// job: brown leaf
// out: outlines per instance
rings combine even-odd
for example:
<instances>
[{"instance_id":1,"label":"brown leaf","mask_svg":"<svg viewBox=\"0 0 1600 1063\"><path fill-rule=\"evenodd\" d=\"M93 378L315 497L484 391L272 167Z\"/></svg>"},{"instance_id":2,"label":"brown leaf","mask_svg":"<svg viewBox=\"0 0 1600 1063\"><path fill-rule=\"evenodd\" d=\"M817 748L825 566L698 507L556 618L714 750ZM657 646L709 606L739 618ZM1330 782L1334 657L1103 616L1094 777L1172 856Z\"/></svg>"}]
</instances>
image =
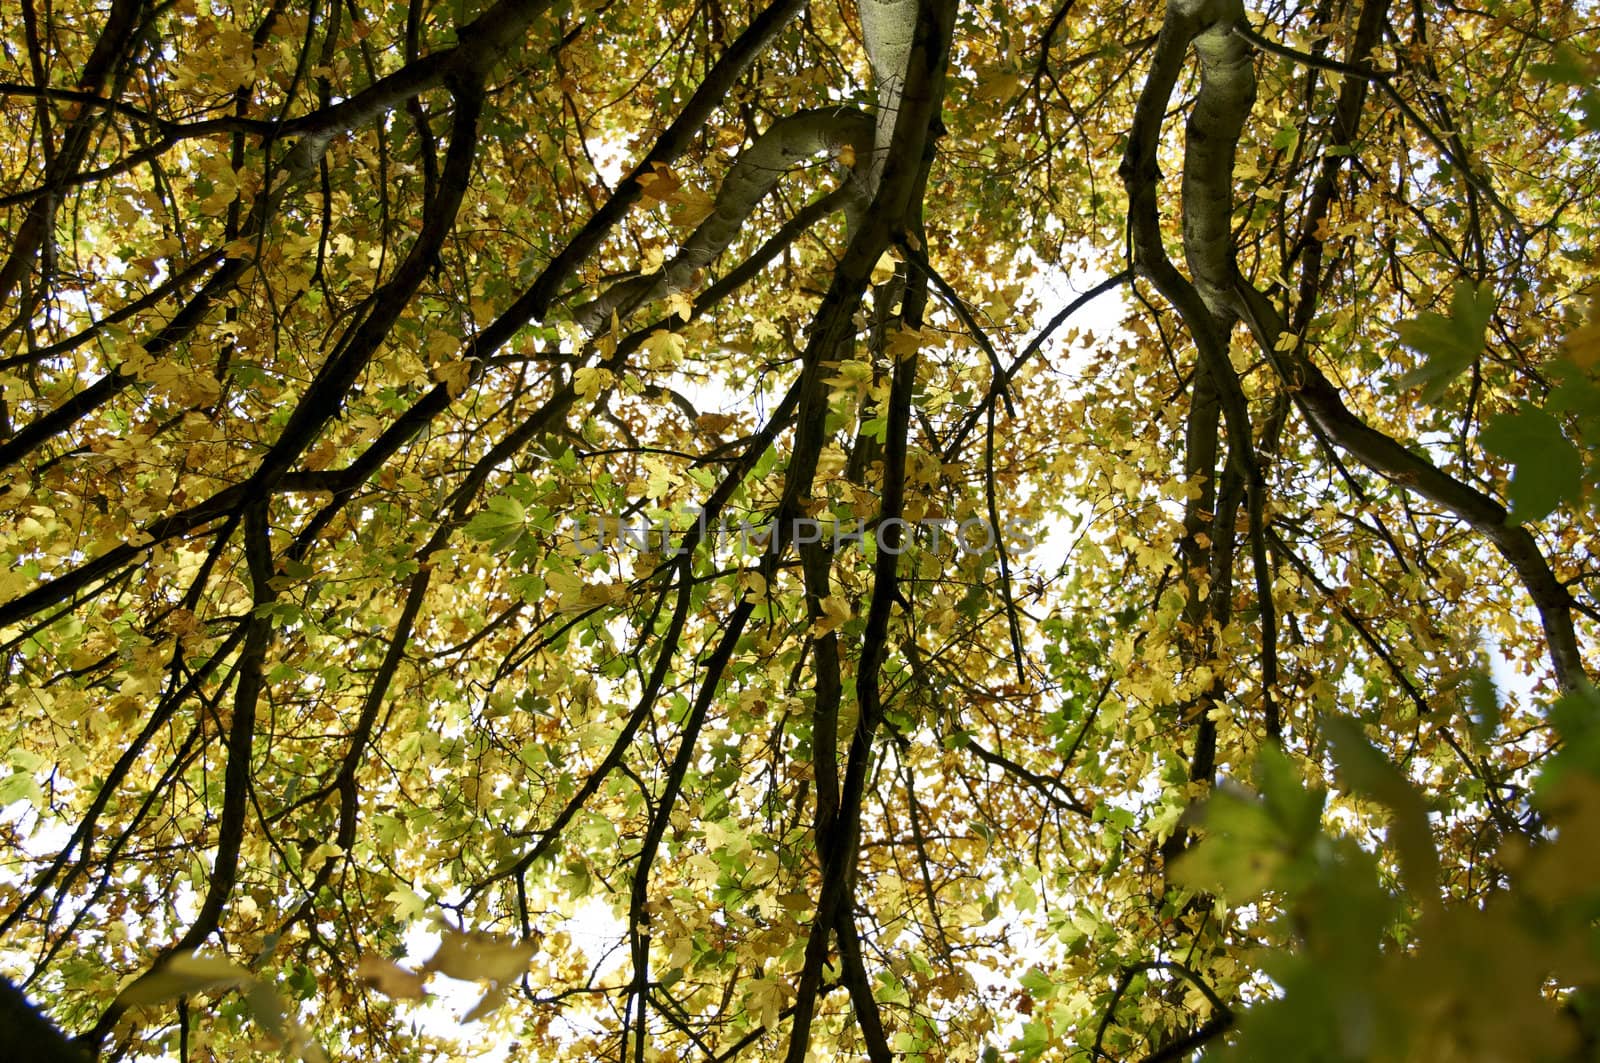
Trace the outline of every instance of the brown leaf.
<instances>
[{"instance_id":1,"label":"brown leaf","mask_svg":"<svg viewBox=\"0 0 1600 1063\"><path fill-rule=\"evenodd\" d=\"M424 1000L428 995L423 985L428 974L414 971L377 956L368 955L361 958L356 969L356 976L371 985L382 994L396 1000Z\"/></svg>"}]
</instances>

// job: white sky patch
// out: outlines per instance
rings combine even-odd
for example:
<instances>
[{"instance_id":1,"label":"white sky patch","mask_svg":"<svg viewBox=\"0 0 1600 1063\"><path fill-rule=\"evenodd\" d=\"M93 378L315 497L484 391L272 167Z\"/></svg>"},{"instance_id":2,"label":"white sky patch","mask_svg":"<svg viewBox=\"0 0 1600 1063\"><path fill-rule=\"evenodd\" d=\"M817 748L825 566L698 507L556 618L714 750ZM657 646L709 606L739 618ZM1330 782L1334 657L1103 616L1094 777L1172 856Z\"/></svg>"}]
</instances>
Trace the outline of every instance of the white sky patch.
<instances>
[{"instance_id":1,"label":"white sky patch","mask_svg":"<svg viewBox=\"0 0 1600 1063\"><path fill-rule=\"evenodd\" d=\"M429 1035L456 1044L472 1058L491 1063L509 1060L514 1038L490 1032L482 1024L461 1020L483 998L487 986L434 973L427 982L428 1000L399 1006L399 1018ZM626 921L615 914L609 904L601 897L590 897L577 902L566 919L537 927L544 935L563 931L583 954L590 967L591 981L598 986L616 978L625 970L628 956ZM401 938L405 952L396 963L414 970L420 969L439 949L442 936L437 920L425 919L412 923ZM572 1022L558 1016L555 1029L565 1025L575 1037L581 1017L574 1014Z\"/></svg>"}]
</instances>

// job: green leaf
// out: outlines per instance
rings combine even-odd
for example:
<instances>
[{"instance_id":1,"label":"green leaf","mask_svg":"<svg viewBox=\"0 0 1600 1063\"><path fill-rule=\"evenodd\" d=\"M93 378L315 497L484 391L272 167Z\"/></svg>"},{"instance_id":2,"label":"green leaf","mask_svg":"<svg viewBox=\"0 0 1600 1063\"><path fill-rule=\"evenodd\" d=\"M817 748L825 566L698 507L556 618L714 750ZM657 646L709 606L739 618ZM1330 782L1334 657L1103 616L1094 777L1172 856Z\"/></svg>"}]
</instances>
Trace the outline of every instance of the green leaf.
<instances>
[{"instance_id":1,"label":"green leaf","mask_svg":"<svg viewBox=\"0 0 1600 1063\"><path fill-rule=\"evenodd\" d=\"M1427 362L1401 377L1400 384L1404 387L1421 387L1423 401L1436 403L1452 379L1471 365L1481 354L1485 345L1485 332L1495 306L1492 288L1487 284L1477 288L1465 279L1457 283L1453 291L1449 316L1426 312L1397 324L1396 330L1402 343L1427 357Z\"/></svg>"},{"instance_id":2,"label":"green leaf","mask_svg":"<svg viewBox=\"0 0 1600 1063\"><path fill-rule=\"evenodd\" d=\"M31 772L25 771L15 771L0 782L0 808L17 801L27 801L31 804L38 805L41 798L41 792Z\"/></svg>"},{"instance_id":3,"label":"green leaf","mask_svg":"<svg viewBox=\"0 0 1600 1063\"><path fill-rule=\"evenodd\" d=\"M315 574L315 570L309 565L293 557L285 557L281 563L281 568L284 574L292 580L304 580L312 578Z\"/></svg>"},{"instance_id":4,"label":"green leaf","mask_svg":"<svg viewBox=\"0 0 1600 1063\"><path fill-rule=\"evenodd\" d=\"M1024 1062L1038 1058L1051 1046L1049 1030L1043 1023L1036 1021L1028 1021L1023 1024L1020 1037L1014 1039L1007 1049L1016 1054L1018 1059Z\"/></svg>"},{"instance_id":5,"label":"green leaf","mask_svg":"<svg viewBox=\"0 0 1600 1063\"><path fill-rule=\"evenodd\" d=\"M1548 708L1547 717L1561 740L1559 751L1545 763L1535 783L1535 792L1543 798L1557 791L1562 780L1573 774L1600 777L1600 691L1587 682L1581 682L1572 690L1567 692Z\"/></svg>"},{"instance_id":6,"label":"green leaf","mask_svg":"<svg viewBox=\"0 0 1600 1063\"><path fill-rule=\"evenodd\" d=\"M1428 820L1427 806L1417 789L1389 759L1368 743L1360 725L1349 718L1331 718L1324 722L1323 729L1330 741L1340 783L1349 791L1383 805L1393 813L1391 833L1407 888L1416 897L1423 900L1438 899L1439 862Z\"/></svg>"},{"instance_id":7,"label":"green leaf","mask_svg":"<svg viewBox=\"0 0 1600 1063\"><path fill-rule=\"evenodd\" d=\"M475 539L492 543L491 549L501 553L514 547L526 531L525 510L521 503L508 495L500 495L489 500L485 507L472 517L465 529L468 535Z\"/></svg>"},{"instance_id":8,"label":"green leaf","mask_svg":"<svg viewBox=\"0 0 1600 1063\"><path fill-rule=\"evenodd\" d=\"M1560 423L1553 415L1528 403L1521 403L1517 411L1497 415L1488 422L1480 436L1480 443L1487 450L1514 465L1509 490L1511 504L1508 522L1532 522L1542 519L1564 502L1575 502L1581 490L1582 461L1577 450L1562 432Z\"/></svg>"},{"instance_id":9,"label":"green leaf","mask_svg":"<svg viewBox=\"0 0 1600 1063\"><path fill-rule=\"evenodd\" d=\"M1502 706L1491 675L1486 670L1475 668L1468 673L1464 686L1466 710L1472 725L1473 734L1479 741L1486 742L1492 739L1500 726L1502 715Z\"/></svg>"},{"instance_id":10,"label":"green leaf","mask_svg":"<svg viewBox=\"0 0 1600 1063\"><path fill-rule=\"evenodd\" d=\"M1590 132L1600 131L1600 87L1596 83L1595 66L1576 51L1565 45L1559 45L1556 49L1553 62L1531 64L1528 69L1533 76L1552 82L1576 87L1580 90L1575 104L1582 116L1579 123Z\"/></svg>"},{"instance_id":11,"label":"green leaf","mask_svg":"<svg viewBox=\"0 0 1600 1063\"><path fill-rule=\"evenodd\" d=\"M1283 833L1264 803L1238 788L1221 788L1206 802L1202 821L1206 837L1186 851L1173 866L1173 879L1198 891L1219 892L1234 904L1247 903L1272 886L1285 859Z\"/></svg>"},{"instance_id":12,"label":"green leaf","mask_svg":"<svg viewBox=\"0 0 1600 1063\"><path fill-rule=\"evenodd\" d=\"M1233 784L1222 784L1203 807L1200 823L1204 834L1200 842L1186 851L1174 867L1174 879L1192 888L1220 893L1231 903L1246 903L1269 889L1280 888L1295 877L1292 866L1322 838L1321 817L1326 795L1321 788L1308 786L1288 756L1273 746L1262 748L1254 771L1260 798Z\"/></svg>"},{"instance_id":13,"label":"green leaf","mask_svg":"<svg viewBox=\"0 0 1600 1063\"><path fill-rule=\"evenodd\" d=\"M1026 992L1035 999L1041 999L1049 996L1055 990L1055 983L1036 967L1030 969L1019 979L1019 983Z\"/></svg>"},{"instance_id":14,"label":"green leaf","mask_svg":"<svg viewBox=\"0 0 1600 1063\"><path fill-rule=\"evenodd\" d=\"M1321 833L1321 817L1327 794L1320 787L1309 787L1286 754L1276 746L1268 745L1261 749L1255 767L1255 781L1272 818L1279 824L1288 843L1298 849L1307 845Z\"/></svg>"},{"instance_id":15,"label":"green leaf","mask_svg":"<svg viewBox=\"0 0 1600 1063\"><path fill-rule=\"evenodd\" d=\"M283 1000L273 987L264 981L254 980L245 989L245 999L256 1021L274 1041L285 1042L289 1031Z\"/></svg>"}]
</instances>

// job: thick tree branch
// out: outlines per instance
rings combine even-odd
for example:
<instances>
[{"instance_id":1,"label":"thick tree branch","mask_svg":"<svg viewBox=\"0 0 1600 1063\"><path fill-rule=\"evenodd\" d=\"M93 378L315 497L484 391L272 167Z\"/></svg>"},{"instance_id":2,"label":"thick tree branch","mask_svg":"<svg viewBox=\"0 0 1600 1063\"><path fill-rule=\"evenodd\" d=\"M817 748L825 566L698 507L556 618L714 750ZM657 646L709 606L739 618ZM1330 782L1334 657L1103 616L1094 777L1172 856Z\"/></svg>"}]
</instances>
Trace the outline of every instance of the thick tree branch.
<instances>
[{"instance_id":1,"label":"thick tree branch","mask_svg":"<svg viewBox=\"0 0 1600 1063\"><path fill-rule=\"evenodd\" d=\"M914 34L883 178L863 222L834 273L830 288L817 314L806 351L805 372L816 380L803 399L798 431L820 440L827 407L820 363L841 349L853 329L854 311L877 260L893 239L921 214L915 195L925 180L928 153L942 101L954 16L953 5L937 0L917 4ZM859 816L880 708L877 686L893 600L898 549L879 551L857 679L858 717L840 790L838 815L832 824L819 824L818 846L822 857L822 881L802 967L786 1057L789 1063L803 1063L807 1055L831 928L849 907L850 885L860 829ZM885 518L899 515L904 493L904 448L916 359L910 356L896 365L886 437L901 457L886 454L881 512ZM782 511L791 513L797 504L787 491Z\"/></svg>"},{"instance_id":2,"label":"thick tree branch","mask_svg":"<svg viewBox=\"0 0 1600 1063\"><path fill-rule=\"evenodd\" d=\"M778 120L741 154L720 185L712 212L683 244L672 262L653 274L622 281L573 311L573 320L592 333L603 327L613 312L624 316L636 307L688 287L698 271L706 267L733 242L751 212L789 170L822 151L836 157L842 149L850 148L861 166L871 148L872 119L854 108L839 107L801 112ZM851 173L842 187L852 188L858 197L863 195L860 178Z\"/></svg>"},{"instance_id":3,"label":"thick tree branch","mask_svg":"<svg viewBox=\"0 0 1600 1063\"><path fill-rule=\"evenodd\" d=\"M1533 535L1525 527L1508 523L1508 512L1497 500L1460 481L1389 436L1368 425L1348 409L1335 386L1307 356L1271 301L1242 276L1235 276L1235 297L1262 351L1270 359L1304 413L1338 445L1357 460L1403 488L1413 490L1458 516L1485 536L1515 570L1541 618L1557 682L1566 690L1588 677L1572 621L1573 599L1551 570Z\"/></svg>"},{"instance_id":4,"label":"thick tree branch","mask_svg":"<svg viewBox=\"0 0 1600 1063\"><path fill-rule=\"evenodd\" d=\"M773 0L719 58L681 112L648 153L622 181L600 209L595 212L505 315L521 323L546 317L552 301L573 274L586 261L644 193L641 177L656 173L656 166L667 166L677 159L700 131L705 122L752 63L778 33L804 6L804 0Z\"/></svg>"}]
</instances>

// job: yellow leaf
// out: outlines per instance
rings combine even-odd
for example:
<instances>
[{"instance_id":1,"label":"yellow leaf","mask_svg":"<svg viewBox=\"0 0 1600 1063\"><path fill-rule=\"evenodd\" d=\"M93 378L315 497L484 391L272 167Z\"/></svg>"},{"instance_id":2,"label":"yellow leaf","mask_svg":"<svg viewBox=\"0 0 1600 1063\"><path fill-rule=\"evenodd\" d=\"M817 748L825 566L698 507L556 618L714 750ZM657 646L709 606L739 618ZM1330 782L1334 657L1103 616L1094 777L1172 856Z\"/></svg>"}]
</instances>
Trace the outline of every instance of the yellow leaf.
<instances>
[{"instance_id":1,"label":"yellow leaf","mask_svg":"<svg viewBox=\"0 0 1600 1063\"><path fill-rule=\"evenodd\" d=\"M315 873L328 859L342 855L344 850L339 846L331 843L321 843L304 859L304 870L308 873Z\"/></svg>"},{"instance_id":2,"label":"yellow leaf","mask_svg":"<svg viewBox=\"0 0 1600 1063\"><path fill-rule=\"evenodd\" d=\"M666 164L659 162L652 164L652 172L642 174L636 179L642 191L646 207L658 202L666 202L681 186L681 180L674 175Z\"/></svg>"},{"instance_id":3,"label":"yellow leaf","mask_svg":"<svg viewBox=\"0 0 1600 1063\"><path fill-rule=\"evenodd\" d=\"M445 386L449 395L453 399L460 396L470 381L472 370L470 362L463 360L456 360L436 366L432 373L433 380Z\"/></svg>"},{"instance_id":4,"label":"yellow leaf","mask_svg":"<svg viewBox=\"0 0 1600 1063\"><path fill-rule=\"evenodd\" d=\"M423 913L426 909L426 900L415 891L403 885L397 885L395 889L389 892L384 898L393 904L394 915L399 921L404 922Z\"/></svg>"},{"instance_id":5,"label":"yellow leaf","mask_svg":"<svg viewBox=\"0 0 1600 1063\"><path fill-rule=\"evenodd\" d=\"M660 328L644 340L643 350L652 368L662 369L674 367L681 361L687 345L681 335Z\"/></svg>"},{"instance_id":6,"label":"yellow leaf","mask_svg":"<svg viewBox=\"0 0 1600 1063\"><path fill-rule=\"evenodd\" d=\"M837 596L829 595L821 600L820 604L823 615L815 620L810 631L813 638L819 637L841 626L852 617L850 607L845 600Z\"/></svg>"},{"instance_id":7,"label":"yellow leaf","mask_svg":"<svg viewBox=\"0 0 1600 1063\"><path fill-rule=\"evenodd\" d=\"M746 997L746 1005L758 1018L762 1026L767 1029L775 1029L778 1024L781 1010L785 1002L784 985L775 979L760 977L753 981L752 988Z\"/></svg>"},{"instance_id":8,"label":"yellow leaf","mask_svg":"<svg viewBox=\"0 0 1600 1063\"><path fill-rule=\"evenodd\" d=\"M603 389L611 385L615 378L610 370L598 367L585 367L577 370L574 375L573 385L576 392L581 398L593 398Z\"/></svg>"},{"instance_id":9,"label":"yellow leaf","mask_svg":"<svg viewBox=\"0 0 1600 1063\"><path fill-rule=\"evenodd\" d=\"M254 976L247 970L222 957L181 953L171 957L166 963L142 976L119 994L117 1002L124 1006L146 1006L209 989L236 987L254 980Z\"/></svg>"},{"instance_id":10,"label":"yellow leaf","mask_svg":"<svg viewBox=\"0 0 1600 1063\"><path fill-rule=\"evenodd\" d=\"M1574 363L1584 370L1593 370L1600 362L1600 301L1592 308L1589 322L1567 335L1563 345L1565 352Z\"/></svg>"},{"instance_id":11,"label":"yellow leaf","mask_svg":"<svg viewBox=\"0 0 1600 1063\"><path fill-rule=\"evenodd\" d=\"M994 70L980 76L976 88L978 98L1002 104L1012 96L1020 85L1020 78L1014 73L1002 70Z\"/></svg>"},{"instance_id":12,"label":"yellow leaf","mask_svg":"<svg viewBox=\"0 0 1600 1063\"><path fill-rule=\"evenodd\" d=\"M716 437L737 423L737 416L732 414L712 413L705 413L696 418L695 422L697 429Z\"/></svg>"},{"instance_id":13,"label":"yellow leaf","mask_svg":"<svg viewBox=\"0 0 1600 1063\"><path fill-rule=\"evenodd\" d=\"M507 997L506 987L498 985L491 989L470 1009L462 1017L462 1022L472 1022L480 1019L498 1009L505 1001Z\"/></svg>"},{"instance_id":14,"label":"yellow leaf","mask_svg":"<svg viewBox=\"0 0 1600 1063\"><path fill-rule=\"evenodd\" d=\"M896 267L896 260L892 250L883 252L871 273L871 282L876 285L887 283L894 275Z\"/></svg>"},{"instance_id":15,"label":"yellow leaf","mask_svg":"<svg viewBox=\"0 0 1600 1063\"><path fill-rule=\"evenodd\" d=\"M511 941L484 934L445 929L439 948L423 967L424 971L437 972L456 979L501 982L520 976L525 971L537 947L534 943Z\"/></svg>"},{"instance_id":16,"label":"yellow leaf","mask_svg":"<svg viewBox=\"0 0 1600 1063\"><path fill-rule=\"evenodd\" d=\"M747 597L756 600L765 597L767 593L767 581L759 572L749 571L739 575L739 584L747 593Z\"/></svg>"},{"instance_id":17,"label":"yellow leaf","mask_svg":"<svg viewBox=\"0 0 1600 1063\"><path fill-rule=\"evenodd\" d=\"M666 201L672 204L674 222L689 227L696 227L710 215L715 208L715 198L709 193L700 189L684 187L669 195Z\"/></svg>"},{"instance_id":18,"label":"yellow leaf","mask_svg":"<svg viewBox=\"0 0 1600 1063\"><path fill-rule=\"evenodd\" d=\"M686 293L679 291L670 294L667 299L669 316L675 315L687 322L693 315L693 301Z\"/></svg>"},{"instance_id":19,"label":"yellow leaf","mask_svg":"<svg viewBox=\"0 0 1600 1063\"><path fill-rule=\"evenodd\" d=\"M920 350L924 337L920 330L900 328L891 332L887 338L885 346L888 354L897 363L915 354Z\"/></svg>"}]
</instances>

